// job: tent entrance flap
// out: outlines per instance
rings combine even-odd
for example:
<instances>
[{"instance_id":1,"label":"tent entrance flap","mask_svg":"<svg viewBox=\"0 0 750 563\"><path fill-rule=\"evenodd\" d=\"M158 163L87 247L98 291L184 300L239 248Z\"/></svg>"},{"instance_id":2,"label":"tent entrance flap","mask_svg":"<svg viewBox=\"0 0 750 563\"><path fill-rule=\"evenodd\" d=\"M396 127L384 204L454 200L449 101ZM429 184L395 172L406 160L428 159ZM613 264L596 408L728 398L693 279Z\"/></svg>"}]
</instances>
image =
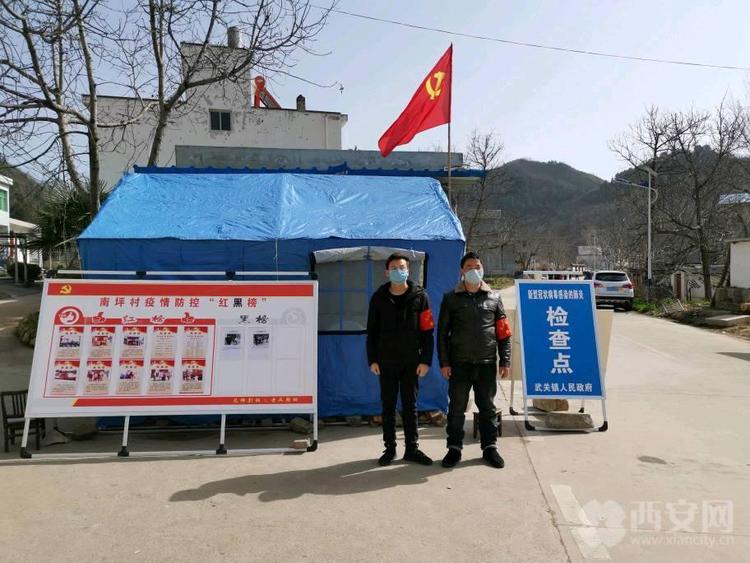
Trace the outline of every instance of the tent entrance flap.
<instances>
[{"instance_id":1,"label":"tent entrance flap","mask_svg":"<svg viewBox=\"0 0 750 563\"><path fill-rule=\"evenodd\" d=\"M427 252L380 246L361 246L355 247L326 249L313 252L313 270L318 274L319 288L319 331L324 334L341 333L362 333L366 332L369 300L375 289L386 281L383 274L387 258L395 252L408 257L410 262L409 279L416 284L423 286L426 275L425 267L427 259Z\"/></svg>"}]
</instances>

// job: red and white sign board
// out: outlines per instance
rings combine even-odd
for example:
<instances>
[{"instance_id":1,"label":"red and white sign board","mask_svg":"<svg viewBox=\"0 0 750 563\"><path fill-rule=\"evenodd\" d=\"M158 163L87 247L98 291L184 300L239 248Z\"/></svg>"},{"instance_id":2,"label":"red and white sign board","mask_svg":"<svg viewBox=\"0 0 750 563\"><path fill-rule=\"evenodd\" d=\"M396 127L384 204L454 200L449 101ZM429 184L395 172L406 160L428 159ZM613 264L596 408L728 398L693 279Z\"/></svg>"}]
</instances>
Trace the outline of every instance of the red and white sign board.
<instances>
[{"instance_id":1,"label":"red and white sign board","mask_svg":"<svg viewBox=\"0 0 750 563\"><path fill-rule=\"evenodd\" d=\"M45 282L34 354L26 417L186 414L271 413L314 413L317 401L317 281L274 282L226 281L129 281L52 279Z\"/></svg>"}]
</instances>

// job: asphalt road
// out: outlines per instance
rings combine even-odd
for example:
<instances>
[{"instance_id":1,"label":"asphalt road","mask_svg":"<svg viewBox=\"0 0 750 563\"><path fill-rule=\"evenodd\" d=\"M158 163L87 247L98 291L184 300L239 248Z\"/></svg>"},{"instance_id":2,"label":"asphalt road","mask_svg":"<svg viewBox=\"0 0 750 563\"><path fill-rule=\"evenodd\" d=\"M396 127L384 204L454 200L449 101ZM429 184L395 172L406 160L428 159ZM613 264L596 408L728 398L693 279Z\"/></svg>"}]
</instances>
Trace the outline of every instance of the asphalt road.
<instances>
[{"instance_id":1,"label":"asphalt road","mask_svg":"<svg viewBox=\"0 0 750 563\"><path fill-rule=\"evenodd\" d=\"M454 470L397 463L386 469L374 465L381 448L378 428L327 427L321 431L319 451L302 455L88 461L19 461L13 451L0 461L0 544L5 558L17 553L30 561L303 561L584 561L595 558L616 561L746 561L750 546L750 431L745 421L750 389L750 342L631 313L615 315L607 379L609 432L584 434L526 432L520 419L505 418L501 450L507 464L502 471L481 464L479 446L468 438L463 462ZM15 386L28 370L30 352L14 348L5 319L34 304L31 297L0 304L0 387ZM133 434L131 450L175 450L215 448L217 435L209 431L186 434ZM236 432L228 434L229 447L286 445L297 436L283 431ZM94 440L44 447L47 452L116 451L119 436L99 434ZM421 448L438 460L444 453L444 428L422 428ZM508 383L503 383L497 403L507 413ZM597 423L601 419L597 403L586 405Z\"/></svg>"}]
</instances>

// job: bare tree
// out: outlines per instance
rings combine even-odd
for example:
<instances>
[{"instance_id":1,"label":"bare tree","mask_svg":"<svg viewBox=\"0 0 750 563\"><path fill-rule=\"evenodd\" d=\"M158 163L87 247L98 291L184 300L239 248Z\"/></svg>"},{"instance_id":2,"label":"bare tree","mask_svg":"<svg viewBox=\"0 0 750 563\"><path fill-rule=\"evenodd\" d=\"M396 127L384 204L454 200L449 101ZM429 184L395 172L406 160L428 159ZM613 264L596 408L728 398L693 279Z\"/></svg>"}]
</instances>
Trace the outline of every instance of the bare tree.
<instances>
[{"instance_id":1,"label":"bare tree","mask_svg":"<svg viewBox=\"0 0 750 563\"><path fill-rule=\"evenodd\" d=\"M672 146L672 137L676 132L673 127L673 123L669 116L663 115L657 106L651 106L647 110L645 115L637 122L629 126L628 131L609 142L609 148L618 155L621 159L632 167L643 172L648 172L644 165L648 166L658 174L664 157Z\"/></svg>"},{"instance_id":2,"label":"bare tree","mask_svg":"<svg viewBox=\"0 0 750 563\"><path fill-rule=\"evenodd\" d=\"M508 224L504 224L505 218L498 207L498 201L507 191L508 185L506 172L502 167L501 156L504 146L494 132L481 133L475 129L471 135L465 151L464 160L470 166L481 171L483 175L473 184L457 193L457 207L463 224L468 248L496 248L507 243L509 239L502 240L510 235ZM489 204L491 199L495 202L494 206Z\"/></svg>"},{"instance_id":3,"label":"bare tree","mask_svg":"<svg viewBox=\"0 0 750 563\"><path fill-rule=\"evenodd\" d=\"M720 196L730 190L738 176L740 161L736 158L748 128L744 110L739 106L722 102L714 112L694 110L664 114L654 107L648 109L646 115L618 139L610 143L610 148L634 168L629 171L628 180L642 180L646 165L659 174L653 178L653 186L658 189L658 198L654 206L654 255L663 266L673 267L686 263L694 255L701 264L707 299L711 297L711 266L726 250L722 242L729 236L726 207L718 204ZM617 244L627 247L628 243L621 240Z\"/></svg>"},{"instance_id":4,"label":"bare tree","mask_svg":"<svg viewBox=\"0 0 750 563\"><path fill-rule=\"evenodd\" d=\"M96 101L98 84L95 67L100 60L95 51L111 47L114 30L101 15L101 0L43 0L32 2L13 0L0 0L0 132L6 140L3 158L18 166L41 161L64 181L69 181L77 190L89 192L91 209L98 209L100 185L98 159L95 149L90 155L88 180L82 172L80 162L81 152L96 145L98 128L110 125L99 122L95 104L84 105L82 95Z\"/></svg>"},{"instance_id":5,"label":"bare tree","mask_svg":"<svg viewBox=\"0 0 750 563\"><path fill-rule=\"evenodd\" d=\"M132 124L145 122L153 126L148 163L156 164L166 128L175 112L189 108L192 96L213 84L247 79L250 68L267 69L283 74L294 62L293 56L308 45L325 24L329 10L318 10L305 0L143 0L110 5L101 0L0 0L0 133L4 140L1 157L14 166L36 165L45 177L53 177L88 193L92 212L97 212L102 188L100 158L103 131L120 136ZM102 112L99 99L104 87L132 98L127 111L112 115ZM235 50L212 44L231 22L245 31L246 44ZM146 96L155 90L156 96Z\"/></svg>"},{"instance_id":6,"label":"bare tree","mask_svg":"<svg viewBox=\"0 0 750 563\"><path fill-rule=\"evenodd\" d=\"M544 231L544 227L540 225L527 222L519 222L514 229L514 238L512 242L512 246L514 250L514 260L517 266L517 269L521 271L528 270L538 261L539 255L547 235Z\"/></svg>"},{"instance_id":7,"label":"bare tree","mask_svg":"<svg viewBox=\"0 0 750 563\"><path fill-rule=\"evenodd\" d=\"M668 186L663 186L661 202L657 207L663 219L659 232L687 239L699 255L704 281L705 297L711 300L712 290L711 265L726 252L724 241L732 234L727 227L726 208L718 204L721 197L728 189L736 169L736 153L739 149L745 124L745 113L739 106L728 106L723 103L713 112L700 112L694 111L673 113L670 118L672 132L670 153L666 178L669 182Z\"/></svg>"},{"instance_id":8,"label":"bare tree","mask_svg":"<svg viewBox=\"0 0 750 563\"><path fill-rule=\"evenodd\" d=\"M249 93L250 88L249 71L283 72L295 63L294 56L299 49L307 50L307 46L324 27L329 13L328 9L319 10L305 0L139 0L139 4L148 14L147 32L150 39L157 87L155 110L155 125L148 160L149 165L157 165L163 137L173 112L190 104L191 97L210 85L230 81L241 81ZM232 25L238 34L238 44L234 49L215 45L217 35Z\"/></svg>"}]
</instances>

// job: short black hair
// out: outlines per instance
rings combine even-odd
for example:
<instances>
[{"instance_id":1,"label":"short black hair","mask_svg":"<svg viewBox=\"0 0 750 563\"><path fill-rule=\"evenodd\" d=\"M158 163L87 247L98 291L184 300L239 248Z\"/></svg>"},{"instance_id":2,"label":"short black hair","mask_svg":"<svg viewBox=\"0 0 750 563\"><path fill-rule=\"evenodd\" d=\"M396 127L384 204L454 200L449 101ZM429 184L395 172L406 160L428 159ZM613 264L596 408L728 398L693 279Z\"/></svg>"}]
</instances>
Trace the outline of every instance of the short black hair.
<instances>
[{"instance_id":1,"label":"short black hair","mask_svg":"<svg viewBox=\"0 0 750 563\"><path fill-rule=\"evenodd\" d=\"M482 261L481 260L480 256L475 252L471 251L465 254L462 258L460 262L460 267L463 268L466 261L473 259Z\"/></svg>"},{"instance_id":2,"label":"short black hair","mask_svg":"<svg viewBox=\"0 0 750 563\"><path fill-rule=\"evenodd\" d=\"M400 253L393 253L386 259L385 269L388 270L391 262L397 260L405 260L408 264L410 263L410 259L405 255Z\"/></svg>"}]
</instances>

